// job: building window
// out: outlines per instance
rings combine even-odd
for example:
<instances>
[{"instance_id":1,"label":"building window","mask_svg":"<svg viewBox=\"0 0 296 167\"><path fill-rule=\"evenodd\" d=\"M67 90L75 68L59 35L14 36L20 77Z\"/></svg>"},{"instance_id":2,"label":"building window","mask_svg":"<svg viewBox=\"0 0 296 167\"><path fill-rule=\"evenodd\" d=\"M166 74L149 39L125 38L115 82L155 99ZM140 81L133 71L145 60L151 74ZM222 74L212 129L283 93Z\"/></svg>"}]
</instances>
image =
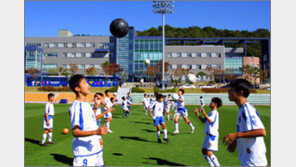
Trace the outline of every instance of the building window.
<instances>
[{"instance_id":1,"label":"building window","mask_svg":"<svg viewBox=\"0 0 296 167\"><path fill-rule=\"evenodd\" d=\"M207 57L211 57L211 53L207 53Z\"/></svg>"},{"instance_id":2,"label":"building window","mask_svg":"<svg viewBox=\"0 0 296 167\"><path fill-rule=\"evenodd\" d=\"M201 57L201 53L197 53L197 57Z\"/></svg>"},{"instance_id":3,"label":"building window","mask_svg":"<svg viewBox=\"0 0 296 167\"><path fill-rule=\"evenodd\" d=\"M64 45L64 48L67 48L68 47L67 43L62 44Z\"/></svg>"},{"instance_id":4,"label":"building window","mask_svg":"<svg viewBox=\"0 0 296 167\"><path fill-rule=\"evenodd\" d=\"M187 65L187 69L192 69L192 65Z\"/></svg>"},{"instance_id":5,"label":"building window","mask_svg":"<svg viewBox=\"0 0 296 167\"><path fill-rule=\"evenodd\" d=\"M72 47L75 48L76 48L76 43L72 43Z\"/></svg>"},{"instance_id":6,"label":"building window","mask_svg":"<svg viewBox=\"0 0 296 167\"><path fill-rule=\"evenodd\" d=\"M169 68L170 69L172 69L172 65L170 63Z\"/></svg>"},{"instance_id":7,"label":"building window","mask_svg":"<svg viewBox=\"0 0 296 167\"><path fill-rule=\"evenodd\" d=\"M199 64L197 64L196 67L197 69L201 69L201 65Z\"/></svg>"},{"instance_id":8,"label":"building window","mask_svg":"<svg viewBox=\"0 0 296 167\"><path fill-rule=\"evenodd\" d=\"M216 53L216 57L217 57L221 58L221 53Z\"/></svg>"},{"instance_id":9,"label":"building window","mask_svg":"<svg viewBox=\"0 0 296 167\"><path fill-rule=\"evenodd\" d=\"M57 64L44 64L43 67L44 72L45 71L49 71L49 69L57 69Z\"/></svg>"},{"instance_id":10,"label":"building window","mask_svg":"<svg viewBox=\"0 0 296 167\"><path fill-rule=\"evenodd\" d=\"M34 46L41 47L41 43L27 43L26 46Z\"/></svg>"},{"instance_id":11,"label":"building window","mask_svg":"<svg viewBox=\"0 0 296 167\"><path fill-rule=\"evenodd\" d=\"M187 57L190 57L188 58L192 57L192 54L191 53L187 53Z\"/></svg>"},{"instance_id":12,"label":"building window","mask_svg":"<svg viewBox=\"0 0 296 167\"><path fill-rule=\"evenodd\" d=\"M58 47L58 43L54 43L54 47L58 48L56 47Z\"/></svg>"},{"instance_id":13,"label":"building window","mask_svg":"<svg viewBox=\"0 0 296 167\"><path fill-rule=\"evenodd\" d=\"M94 47L95 47L95 43L91 43L91 46Z\"/></svg>"},{"instance_id":14,"label":"building window","mask_svg":"<svg viewBox=\"0 0 296 167\"><path fill-rule=\"evenodd\" d=\"M183 65L179 64L178 63L177 68L182 68L182 66Z\"/></svg>"},{"instance_id":15,"label":"building window","mask_svg":"<svg viewBox=\"0 0 296 167\"><path fill-rule=\"evenodd\" d=\"M49 48L49 43L45 43L44 47L47 48Z\"/></svg>"},{"instance_id":16,"label":"building window","mask_svg":"<svg viewBox=\"0 0 296 167\"><path fill-rule=\"evenodd\" d=\"M82 47L86 48L86 43L82 43Z\"/></svg>"},{"instance_id":17,"label":"building window","mask_svg":"<svg viewBox=\"0 0 296 167\"><path fill-rule=\"evenodd\" d=\"M170 58L172 58L172 53L168 53L167 56Z\"/></svg>"},{"instance_id":18,"label":"building window","mask_svg":"<svg viewBox=\"0 0 296 167\"><path fill-rule=\"evenodd\" d=\"M72 53L72 57L76 58L76 53Z\"/></svg>"},{"instance_id":19,"label":"building window","mask_svg":"<svg viewBox=\"0 0 296 167\"><path fill-rule=\"evenodd\" d=\"M58 56L58 54L56 53L49 53L45 54L45 57L48 58L57 58Z\"/></svg>"},{"instance_id":20,"label":"building window","mask_svg":"<svg viewBox=\"0 0 296 167\"><path fill-rule=\"evenodd\" d=\"M221 69L221 65L219 64L216 65L217 69Z\"/></svg>"},{"instance_id":21,"label":"building window","mask_svg":"<svg viewBox=\"0 0 296 167\"><path fill-rule=\"evenodd\" d=\"M65 64L63 64L63 68L66 69L67 69L67 65Z\"/></svg>"},{"instance_id":22,"label":"building window","mask_svg":"<svg viewBox=\"0 0 296 167\"><path fill-rule=\"evenodd\" d=\"M178 57L182 57L182 53L177 53Z\"/></svg>"},{"instance_id":23,"label":"building window","mask_svg":"<svg viewBox=\"0 0 296 167\"><path fill-rule=\"evenodd\" d=\"M82 58L85 58L86 57L86 53L82 53Z\"/></svg>"},{"instance_id":24,"label":"building window","mask_svg":"<svg viewBox=\"0 0 296 167\"><path fill-rule=\"evenodd\" d=\"M63 58L67 58L67 53L63 53L62 56Z\"/></svg>"},{"instance_id":25,"label":"building window","mask_svg":"<svg viewBox=\"0 0 296 167\"><path fill-rule=\"evenodd\" d=\"M207 65L207 68L211 68L213 66L211 65Z\"/></svg>"}]
</instances>

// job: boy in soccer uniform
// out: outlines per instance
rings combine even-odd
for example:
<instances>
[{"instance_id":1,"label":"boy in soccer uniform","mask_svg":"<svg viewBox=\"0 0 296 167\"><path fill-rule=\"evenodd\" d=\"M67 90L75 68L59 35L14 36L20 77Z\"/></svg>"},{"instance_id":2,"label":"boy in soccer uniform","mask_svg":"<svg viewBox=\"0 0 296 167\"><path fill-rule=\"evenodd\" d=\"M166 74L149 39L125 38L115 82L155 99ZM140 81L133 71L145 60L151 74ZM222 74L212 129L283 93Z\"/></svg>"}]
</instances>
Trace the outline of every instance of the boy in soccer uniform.
<instances>
[{"instance_id":1,"label":"boy in soccer uniform","mask_svg":"<svg viewBox=\"0 0 296 167\"><path fill-rule=\"evenodd\" d=\"M215 97L211 99L210 108L213 110L208 114L206 114L204 109L202 105L200 110L202 113L206 117L202 118L197 108L194 109L194 111L197 115L201 121L201 122L206 123L204 132L206 135L203 145L202 150L202 152L206 160L210 166L220 166L220 165L217 158L216 157L213 153L213 151L218 151L218 145L219 131L218 133L219 125L219 117L218 108L222 106L222 102L220 98L216 97Z\"/></svg>"},{"instance_id":2,"label":"boy in soccer uniform","mask_svg":"<svg viewBox=\"0 0 296 167\"><path fill-rule=\"evenodd\" d=\"M41 144L41 146L47 146L47 144L45 143L47 136L47 132L48 134L48 143L53 144L55 144L56 143L52 141L53 122L54 110L54 104L53 106L54 96L56 96L52 93L49 93L48 96L48 101L45 106L45 114L43 120L43 126L44 130L43 137Z\"/></svg>"},{"instance_id":3,"label":"boy in soccer uniform","mask_svg":"<svg viewBox=\"0 0 296 167\"><path fill-rule=\"evenodd\" d=\"M69 81L69 85L70 87L76 95L76 99L70 107L69 111L72 130L72 133L74 137L72 144L72 146L74 157L73 166L103 166L104 164L101 145L99 141L99 135L106 135L107 131L107 127L98 127L94 112L89 102L86 101L86 97L90 92L89 86L84 76L78 74L72 76Z\"/></svg>"},{"instance_id":4,"label":"boy in soccer uniform","mask_svg":"<svg viewBox=\"0 0 296 167\"><path fill-rule=\"evenodd\" d=\"M264 136L266 136L266 132L265 128L255 107L250 104L247 99L250 93L251 84L247 80L240 78L238 78L231 81L230 86L231 87L228 92L229 100L235 102L239 108L237 120L237 132L228 134L224 139L225 144L229 146L227 148L229 152L234 152L237 145L239 155L239 159L241 162L241 166L267 166L268 163L266 157L266 149L264 140Z\"/></svg>"},{"instance_id":5,"label":"boy in soccer uniform","mask_svg":"<svg viewBox=\"0 0 296 167\"><path fill-rule=\"evenodd\" d=\"M108 93L108 96L103 100L105 100L105 104L104 104L105 106L103 110L104 112L108 110L114 110L112 111L116 110L111 108L114 106L115 98L113 97L112 96L109 100L110 93L107 89L106 91L108 91L107 94L105 92L106 96ZM112 113L111 112L107 112L104 116L104 117L106 121L107 132L112 133L114 132L110 130L110 124L113 119L112 117Z\"/></svg>"},{"instance_id":6,"label":"boy in soccer uniform","mask_svg":"<svg viewBox=\"0 0 296 167\"><path fill-rule=\"evenodd\" d=\"M200 96L200 106L203 107L204 107L205 104L202 96Z\"/></svg>"},{"instance_id":7,"label":"boy in soccer uniform","mask_svg":"<svg viewBox=\"0 0 296 167\"><path fill-rule=\"evenodd\" d=\"M143 102L143 106L145 110L145 115L147 115L149 104L149 99L145 93L144 95Z\"/></svg>"},{"instance_id":8,"label":"boy in soccer uniform","mask_svg":"<svg viewBox=\"0 0 296 167\"><path fill-rule=\"evenodd\" d=\"M133 102L133 100L130 95L130 91L129 93L128 91L126 99L131 102ZM131 103L128 103L128 107L129 113L127 114L130 114L131 108Z\"/></svg>"},{"instance_id":9,"label":"boy in soccer uniform","mask_svg":"<svg viewBox=\"0 0 296 167\"><path fill-rule=\"evenodd\" d=\"M184 100L184 96L183 96L185 92L183 91L185 90L181 89L178 91L179 99L177 101L177 113L175 115L175 120L174 118L175 124L175 132L173 133L174 135L179 134L179 126L178 121L180 117L183 117L185 121L191 128L191 133L195 133L194 132L195 127L192 124L188 118L188 112L186 108L185 107Z\"/></svg>"},{"instance_id":10,"label":"boy in soccer uniform","mask_svg":"<svg viewBox=\"0 0 296 167\"><path fill-rule=\"evenodd\" d=\"M171 94L168 94L167 105L165 109L166 111L170 113L171 107L173 103L173 99L171 98ZM169 122L170 119L170 115L167 115L168 119Z\"/></svg>"},{"instance_id":11,"label":"boy in soccer uniform","mask_svg":"<svg viewBox=\"0 0 296 167\"><path fill-rule=\"evenodd\" d=\"M122 103L121 107L123 110L123 118L124 118L128 117L128 113L130 112L128 108L128 104L130 103L131 105L131 102L130 101L126 99L127 98L123 96L122 99L123 100Z\"/></svg>"},{"instance_id":12,"label":"boy in soccer uniform","mask_svg":"<svg viewBox=\"0 0 296 167\"><path fill-rule=\"evenodd\" d=\"M157 101L153 104L149 110L149 112L152 119L153 117L154 126L158 127L157 128L157 133L158 143L162 143L160 137L160 132L161 126L163 127L164 139L168 144L169 142L169 140L167 136L167 131L165 121L163 115L164 108L163 103L163 95L159 94L155 97L157 97ZM152 114L151 110L152 111L153 109L153 114ZM169 114L171 113L166 113Z\"/></svg>"}]
</instances>

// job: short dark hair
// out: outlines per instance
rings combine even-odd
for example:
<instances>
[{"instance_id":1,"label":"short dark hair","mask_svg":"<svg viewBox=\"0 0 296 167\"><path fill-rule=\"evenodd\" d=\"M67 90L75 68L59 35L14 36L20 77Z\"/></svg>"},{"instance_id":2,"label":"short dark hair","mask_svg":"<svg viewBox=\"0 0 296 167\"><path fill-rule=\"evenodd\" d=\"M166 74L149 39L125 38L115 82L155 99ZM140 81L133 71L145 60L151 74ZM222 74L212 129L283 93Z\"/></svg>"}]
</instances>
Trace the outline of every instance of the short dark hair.
<instances>
[{"instance_id":1,"label":"short dark hair","mask_svg":"<svg viewBox=\"0 0 296 167\"><path fill-rule=\"evenodd\" d=\"M82 79L86 79L85 78L83 75L79 74L76 74L72 76L69 80L69 86L74 93L77 94L77 92L75 90L76 87L79 86L80 83Z\"/></svg>"},{"instance_id":2,"label":"short dark hair","mask_svg":"<svg viewBox=\"0 0 296 167\"><path fill-rule=\"evenodd\" d=\"M168 96L171 96L171 94L168 94Z\"/></svg>"},{"instance_id":3,"label":"short dark hair","mask_svg":"<svg viewBox=\"0 0 296 167\"><path fill-rule=\"evenodd\" d=\"M125 96L122 96L122 100L124 100Z\"/></svg>"},{"instance_id":4,"label":"short dark hair","mask_svg":"<svg viewBox=\"0 0 296 167\"><path fill-rule=\"evenodd\" d=\"M182 92L183 95L185 92L183 89L180 89L178 90Z\"/></svg>"},{"instance_id":5,"label":"short dark hair","mask_svg":"<svg viewBox=\"0 0 296 167\"><path fill-rule=\"evenodd\" d=\"M143 95L146 96L146 94Z\"/></svg>"},{"instance_id":6,"label":"short dark hair","mask_svg":"<svg viewBox=\"0 0 296 167\"><path fill-rule=\"evenodd\" d=\"M102 97L105 96L101 93L97 92L96 94L95 92L94 98L97 94L98 95Z\"/></svg>"},{"instance_id":7,"label":"short dark hair","mask_svg":"<svg viewBox=\"0 0 296 167\"><path fill-rule=\"evenodd\" d=\"M150 97L150 95L147 96Z\"/></svg>"},{"instance_id":8,"label":"short dark hair","mask_svg":"<svg viewBox=\"0 0 296 167\"><path fill-rule=\"evenodd\" d=\"M110 90L105 90L105 94L107 94L109 91Z\"/></svg>"},{"instance_id":9,"label":"short dark hair","mask_svg":"<svg viewBox=\"0 0 296 167\"><path fill-rule=\"evenodd\" d=\"M235 91L238 92L243 91L243 96L247 98L249 96L250 92L251 85L250 82L245 79L241 78L235 78L237 79L233 79L230 83L229 85L231 88L235 88Z\"/></svg>"},{"instance_id":10,"label":"short dark hair","mask_svg":"<svg viewBox=\"0 0 296 167\"><path fill-rule=\"evenodd\" d=\"M203 98L201 95L200 98Z\"/></svg>"},{"instance_id":11,"label":"short dark hair","mask_svg":"<svg viewBox=\"0 0 296 167\"><path fill-rule=\"evenodd\" d=\"M162 96L166 98L166 95L164 95Z\"/></svg>"},{"instance_id":12,"label":"short dark hair","mask_svg":"<svg viewBox=\"0 0 296 167\"><path fill-rule=\"evenodd\" d=\"M163 96L162 94L157 94L156 99L157 97L157 101L158 100L164 97Z\"/></svg>"},{"instance_id":13,"label":"short dark hair","mask_svg":"<svg viewBox=\"0 0 296 167\"><path fill-rule=\"evenodd\" d=\"M158 94L158 92L156 92L155 91L154 96L157 96Z\"/></svg>"},{"instance_id":14,"label":"short dark hair","mask_svg":"<svg viewBox=\"0 0 296 167\"><path fill-rule=\"evenodd\" d=\"M50 99L50 97L55 96L53 93L49 93L48 95L48 99Z\"/></svg>"},{"instance_id":15,"label":"short dark hair","mask_svg":"<svg viewBox=\"0 0 296 167\"><path fill-rule=\"evenodd\" d=\"M112 97L111 96L110 101L111 101L116 98Z\"/></svg>"},{"instance_id":16,"label":"short dark hair","mask_svg":"<svg viewBox=\"0 0 296 167\"><path fill-rule=\"evenodd\" d=\"M217 104L217 108L221 107L222 105L222 100L220 98L216 97L214 97L214 99L213 97L211 101Z\"/></svg>"}]
</instances>

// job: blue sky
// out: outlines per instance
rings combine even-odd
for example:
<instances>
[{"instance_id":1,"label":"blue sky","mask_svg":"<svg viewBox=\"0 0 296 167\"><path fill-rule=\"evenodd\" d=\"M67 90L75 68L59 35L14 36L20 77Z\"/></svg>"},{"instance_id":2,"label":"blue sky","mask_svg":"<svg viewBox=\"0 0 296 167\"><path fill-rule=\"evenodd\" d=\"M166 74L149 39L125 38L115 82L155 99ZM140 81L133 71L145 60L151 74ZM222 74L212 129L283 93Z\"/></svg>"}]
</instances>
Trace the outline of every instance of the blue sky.
<instances>
[{"instance_id":1,"label":"blue sky","mask_svg":"<svg viewBox=\"0 0 296 167\"><path fill-rule=\"evenodd\" d=\"M159 27L162 23L162 19L161 15L153 13L153 1L25 1L25 37L43 37L58 36L58 29L68 29L74 34L106 35L110 35L109 28L109 24L116 18L123 18L132 26L141 31L154 27ZM270 29L270 1L218 1L214 2L210 1L175 1L175 13L166 15L166 23L174 27L182 27L197 26L201 27L210 26L220 29L241 30L247 30L252 31L261 28Z\"/></svg>"}]
</instances>

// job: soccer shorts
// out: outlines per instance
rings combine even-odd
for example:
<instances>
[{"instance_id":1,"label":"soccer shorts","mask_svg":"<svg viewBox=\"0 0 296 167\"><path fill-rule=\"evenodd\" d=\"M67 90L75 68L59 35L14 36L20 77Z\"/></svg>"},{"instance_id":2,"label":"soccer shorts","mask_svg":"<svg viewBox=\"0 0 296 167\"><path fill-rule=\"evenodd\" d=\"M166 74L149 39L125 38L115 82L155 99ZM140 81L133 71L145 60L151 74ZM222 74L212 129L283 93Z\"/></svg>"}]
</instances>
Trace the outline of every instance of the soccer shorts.
<instances>
[{"instance_id":1,"label":"soccer shorts","mask_svg":"<svg viewBox=\"0 0 296 167\"><path fill-rule=\"evenodd\" d=\"M206 135L203 145L202 149L203 148L204 148L210 151L218 151L218 140L219 136L215 136L207 134Z\"/></svg>"},{"instance_id":2,"label":"soccer shorts","mask_svg":"<svg viewBox=\"0 0 296 167\"><path fill-rule=\"evenodd\" d=\"M98 139L101 140L102 140L102 139L101 135L98 135Z\"/></svg>"},{"instance_id":3,"label":"soccer shorts","mask_svg":"<svg viewBox=\"0 0 296 167\"><path fill-rule=\"evenodd\" d=\"M188 117L188 113L186 108L184 107L182 108L177 109L177 111L174 116L175 118L175 116L179 116L184 118Z\"/></svg>"},{"instance_id":4,"label":"soccer shorts","mask_svg":"<svg viewBox=\"0 0 296 167\"><path fill-rule=\"evenodd\" d=\"M48 126L47 123L46 118L44 115L43 124L43 128L46 129L53 129L53 116L49 115L48 114L49 124Z\"/></svg>"},{"instance_id":5,"label":"soccer shorts","mask_svg":"<svg viewBox=\"0 0 296 167\"><path fill-rule=\"evenodd\" d=\"M163 123L165 123L164 117L162 116L158 116L153 119L154 125L155 126L159 126Z\"/></svg>"},{"instance_id":6,"label":"soccer shorts","mask_svg":"<svg viewBox=\"0 0 296 167\"><path fill-rule=\"evenodd\" d=\"M112 117L112 113L111 112L107 112L104 116L104 118L111 118Z\"/></svg>"},{"instance_id":7,"label":"soccer shorts","mask_svg":"<svg viewBox=\"0 0 296 167\"><path fill-rule=\"evenodd\" d=\"M73 166L104 166L103 155L103 148L100 152L89 155L82 156L78 156L74 158L73 162Z\"/></svg>"}]
</instances>

